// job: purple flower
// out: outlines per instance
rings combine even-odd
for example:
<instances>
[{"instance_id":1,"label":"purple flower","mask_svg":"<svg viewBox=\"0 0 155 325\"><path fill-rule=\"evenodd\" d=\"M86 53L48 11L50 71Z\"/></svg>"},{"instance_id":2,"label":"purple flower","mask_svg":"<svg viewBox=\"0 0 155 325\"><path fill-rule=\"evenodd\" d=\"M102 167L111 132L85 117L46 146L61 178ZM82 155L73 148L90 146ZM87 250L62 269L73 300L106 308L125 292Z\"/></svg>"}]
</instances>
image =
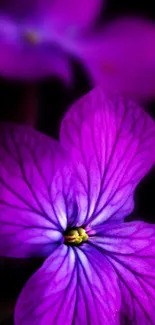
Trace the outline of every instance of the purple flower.
<instances>
[{"instance_id":1,"label":"purple flower","mask_svg":"<svg viewBox=\"0 0 155 325\"><path fill-rule=\"evenodd\" d=\"M76 54L76 45L75 39L90 26L94 18L100 11L102 0L83 0L81 9L81 1L77 0L28 0L24 1L18 0L2 0L0 4L0 73L5 76L13 78L31 79L35 79L49 75L58 75L67 82L71 79L71 69L69 61L69 56Z\"/></svg>"},{"instance_id":2,"label":"purple flower","mask_svg":"<svg viewBox=\"0 0 155 325\"><path fill-rule=\"evenodd\" d=\"M22 1L20 0L1 0L0 7L0 74L11 78L36 79L50 75L56 75L63 79L66 83L72 83L72 72L70 58L73 57L81 62L89 73L93 83L101 84L109 91L121 91L130 96L141 98L155 98L155 25L146 20L136 18L128 17L114 21L108 24L95 28L95 19L98 15L105 1L99 0L33 0Z\"/></svg>"},{"instance_id":3,"label":"purple flower","mask_svg":"<svg viewBox=\"0 0 155 325\"><path fill-rule=\"evenodd\" d=\"M99 29L97 33L94 33L86 39L80 47L81 57L95 84L96 83L102 84L104 88L113 93L114 91L118 92L122 92L130 98L135 98L139 100L155 98L155 41L154 43L155 35L155 25L149 21L131 17L123 17L112 22Z\"/></svg>"},{"instance_id":4,"label":"purple flower","mask_svg":"<svg viewBox=\"0 0 155 325\"><path fill-rule=\"evenodd\" d=\"M140 108L132 102L126 102L122 98L105 96L101 88L97 88L83 98L68 111L62 123L59 143L39 133L31 128L9 124L1 126L0 131L0 255L14 257L22 257L43 256L47 257L42 267L27 281L18 300L15 311L15 325L51 325L55 324L76 325L100 325L121 324L121 317L128 317L130 324L152 325L155 321L155 226L139 221L135 222L123 223L124 218L133 210L134 204L133 198L135 187L153 165L155 160L155 125L151 118Z\"/></svg>"}]
</instances>

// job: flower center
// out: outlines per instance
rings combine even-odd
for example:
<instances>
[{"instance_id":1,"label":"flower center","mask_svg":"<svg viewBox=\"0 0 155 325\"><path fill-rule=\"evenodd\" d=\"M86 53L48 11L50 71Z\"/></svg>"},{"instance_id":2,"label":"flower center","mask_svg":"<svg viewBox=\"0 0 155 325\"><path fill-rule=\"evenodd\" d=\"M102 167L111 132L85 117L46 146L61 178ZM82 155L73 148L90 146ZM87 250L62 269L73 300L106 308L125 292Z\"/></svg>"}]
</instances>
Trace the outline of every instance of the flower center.
<instances>
[{"instance_id":1,"label":"flower center","mask_svg":"<svg viewBox=\"0 0 155 325\"><path fill-rule=\"evenodd\" d=\"M34 31L30 30L28 30L24 32L24 36L23 34L25 40L29 43L33 45L35 45L39 43L40 42L40 38L39 34Z\"/></svg>"},{"instance_id":2,"label":"flower center","mask_svg":"<svg viewBox=\"0 0 155 325\"><path fill-rule=\"evenodd\" d=\"M85 229L84 229L81 227L77 228L73 228L68 230L64 233L64 243L68 245L78 245L82 243L83 242L87 241L88 237L87 233L86 233Z\"/></svg>"}]
</instances>

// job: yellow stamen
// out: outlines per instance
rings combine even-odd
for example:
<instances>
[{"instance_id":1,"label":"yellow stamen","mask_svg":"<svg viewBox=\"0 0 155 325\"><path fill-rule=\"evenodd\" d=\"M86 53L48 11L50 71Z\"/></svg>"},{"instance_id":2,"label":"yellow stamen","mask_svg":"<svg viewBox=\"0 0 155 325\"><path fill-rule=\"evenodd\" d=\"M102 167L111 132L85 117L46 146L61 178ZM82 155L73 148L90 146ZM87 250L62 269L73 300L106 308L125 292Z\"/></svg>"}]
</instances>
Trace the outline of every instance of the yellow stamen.
<instances>
[{"instance_id":1,"label":"yellow stamen","mask_svg":"<svg viewBox=\"0 0 155 325\"><path fill-rule=\"evenodd\" d=\"M88 235L86 233L85 229L84 229L80 227L81 228L75 228L67 231L64 235L64 240L65 244L72 245L77 245L83 242L87 241L88 237Z\"/></svg>"}]
</instances>

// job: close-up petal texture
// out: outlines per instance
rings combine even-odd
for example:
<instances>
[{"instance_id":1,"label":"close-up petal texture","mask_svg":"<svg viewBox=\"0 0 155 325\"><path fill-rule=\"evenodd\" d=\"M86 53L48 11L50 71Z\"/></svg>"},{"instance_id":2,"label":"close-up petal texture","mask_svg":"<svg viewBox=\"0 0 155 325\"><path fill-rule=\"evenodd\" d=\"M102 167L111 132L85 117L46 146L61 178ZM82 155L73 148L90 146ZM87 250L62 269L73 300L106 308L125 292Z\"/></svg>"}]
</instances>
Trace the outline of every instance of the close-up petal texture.
<instances>
[{"instance_id":1,"label":"close-up petal texture","mask_svg":"<svg viewBox=\"0 0 155 325\"><path fill-rule=\"evenodd\" d=\"M128 322L122 324L143 325L154 325L155 319L155 240L155 225L149 224L142 222L131 222L129 223L125 223L121 225L108 226L108 225L100 227L100 229L96 229L96 236L92 237L91 240L92 247L96 247L100 252L104 253L108 261L110 262L117 274L119 287L122 298L121 314L128 319Z\"/></svg>"},{"instance_id":2,"label":"close-up petal texture","mask_svg":"<svg viewBox=\"0 0 155 325\"><path fill-rule=\"evenodd\" d=\"M101 88L97 88L78 101L67 113L62 123L60 135L61 143L68 152L71 157L75 179L74 185L79 212L77 220L77 226L92 224L92 226L106 222L121 222L133 209L134 205L133 196L135 188L140 181L152 166L155 161L155 125L150 116L134 103L115 96L107 97Z\"/></svg>"},{"instance_id":3,"label":"close-up petal texture","mask_svg":"<svg viewBox=\"0 0 155 325\"><path fill-rule=\"evenodd\" d=\"M7 124L0 127L0 255L18 257L49 255L58 243L62 242L62 231L66 229L67 223L67 217L71 210L71 198L69 182L70 182L70 171L65 165L66 157L62 149L57 142L41 134L29 127Z\"/></svg>"},{"instance_id":4,"label":"close-up petal texture","mask_svg":"<svg viewBox=\"0 0 155 325\"><path fill-rule=\"evenodd\" d=\"M16 306L15 315L15 325L39 325L50 324L61 325L62 323L66 325L101 325L105 324L110 325L115 325L119 324L119 319L120 297L117 284L117 277L112 267L103 254L99 252L96 248L89 247L89 244L84 244L82 248L74 248L63 245L56 249L44 263L42 267L30 278L23 289ZM102 274L100 271L102 267Z\"/></svg>"}]
</instances>

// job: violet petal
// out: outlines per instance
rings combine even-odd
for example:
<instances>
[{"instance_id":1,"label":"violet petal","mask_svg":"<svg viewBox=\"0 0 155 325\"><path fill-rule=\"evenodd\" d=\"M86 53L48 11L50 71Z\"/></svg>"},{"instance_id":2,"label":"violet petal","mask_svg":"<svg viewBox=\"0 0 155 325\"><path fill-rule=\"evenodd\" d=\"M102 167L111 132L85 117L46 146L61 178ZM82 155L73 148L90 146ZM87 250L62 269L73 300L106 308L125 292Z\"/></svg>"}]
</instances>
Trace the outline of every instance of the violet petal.
<instances>
[{"instance_id":1,"label":"violet petal","mask_svg":"<svg viewBox=\"0 0 155 325\"><path fill-rule=\"evenodd\" d=\"M32 16L36 15L36 14L38 11L40 5L39 2L43 1L33 0L22 1L18 0L1 0L0 5L0 13L6 16L7 17L9 17L16 21L19 21L27 19L31 17ZM48 1L46 0L43 2L45 3ZM45 5L46 7L46 4Z\"/></svg>"},{"instance_id":2,"label":"violet petal","mask_svg":"<svg viewBox=\"0 0 155 325\"><path fill-rule=\"evenodd\" d=\"M34 23L34 21L32 25L27 25L29 24L19 26L11 20L4 17L0 16L0 74L6 77L12 78L27 79L38 79L42 77L50 75L57 76L64 80L67 84L71 82L72 78L71 68L69 60L66 55L63 51L61 47L52 42L52 33L47 30L42 31L41 27ZM34 44L25 40L24 35L28 29L33 31L34 27L34 31L39 39L38 43Z\"/></svg>"},{"instance_id":3,"label":"violet petal","mask_svg":"<svg viewBox=\"0 0 155 325\"><path fill-rule=\"evenodd\" d=\"M77 102L67 113L62 123L60 136L62 144L71 157L74 172L74 186L76 193L77 204L79 208L79 214L76 221L78 226L91 224L93 226L108 221L117 221L121 222L133 209L134 205L133 196L135 188L140 181L152 166L155 161L155 125L150 116L134 103L130 101L126 101L117 96L106 97L106 96L101 88L97 88Z\"/></svg>"},{"instance_id":4,"label":"violet petal","mask_svg":"<svg viewBox=\"0 0 155 325\"><path fill-rule=\"evenodd\" d=\"M15 325L42 325L61 324L70 325L74 324L77 325L81 324L86 325L104 325L102 324L113 325L119 324L118 320L120 303L120 298L115 274L110 264L103 255L94 248L90 247L86 243L81 249L69 247L63 244L53 252L49 258L45 261L43 265L27 282L20 295L16 306L15 315Z\"/></svg>"},{"instance_id":5,"label":"violet petal","mask_svg":"<svg viewBox=\"0 0 155 325\"><path fill-rule=\"evenodd\" d=\"M103 6L104 2L103 0L66 0L65 2L62 0L53 0L50 4L50 10L47 5L47 11L46 9L47 14L46 19L48 16L48 20L55 24L57 30L61 30L62 32L63 33L68 30L68 33L71 35L75 33L81 29L88 27L89 25L93 23L94 19L99 15L101 11L101 7ZM45 10L45 6L43 2L42 4L43 10Z\"/></svg>"},{"instance_id":6,"label":"violet petal","mask_svg":"<svg viewBox=\"0 0 155 325\"><path fill-rule=\"evenodd\" d=\"M140 325L153 325L155 318L155 257L155 225L148 224L143 222L132 222L128 223L125 223L121 225L115 225L111 228L111 224L96 230L97 236L90 238L91 244L104 253L118 275L120 292L122 296L122 305L121 310L123 315L125 315L130 320L129 324Z\"/></svg>"},{"instance_id":7,"label":"violet petal","mask_svg":"<svg viewBox=\"0 0 155 325\"><path fill-rule=\"evenodd\" d=\"M67 218L71 210L70 173L69 169L65 165L66 157L63 151L57 142L41 134L29 127L8 124L0 126L0 255L18 257L23 257L35 255L48 255L58 243L63 242L62 231L66 229L67 223Z\"/></svg>"},{"instance_id":8,"label":"violet petal","mask_svg":"<svg viewBox=\"0 0 155 325\"><path fill-rule=\"evenodd\" d=\"M112 22L103 28L99 29L98 33L94 33L94 35L90 35L87 39L83 39L79 44L79 54L81 55L81 59L92 77L93 82L98 85L101 84L108 92L124 92L129 98L133 97L139 100L155 98L155 41L154 43L155 35L155 24L154 24L147 20L126 17Z\"/></svg>"},{"instance_id":9,"label":"violet petal","mask_svg":"<svg viewBox=\"0 0 155 325\"><path fill-rule=\"evenodd\" d=\"M78 45L75 39L79 37L79 32L83 33L83 28L88 27L99 12L102 4L102 0L86 0L82 1L74 0L53 0L36 0L32 1L28 0L25 4L18 0L6 0L5 2L2 0L0 7L0 74L5 77L21 79L37 79L50 75L60 77L67 84L71 83L72 79L71 67L69 61L72 55L77 56L77 51ZM29 32L30 37L27 37L27 32Z\"/></svg>"},{"instance_id":10,"label":"violet petal","mask_svg":"<svg viewBox=\"0 0 155 325\"><path fill-rule=\"evenodd\" d=\"M0 48L3 52L1 52L0 65L0 72L4 77L15 78L22 80L26 79L27 80L31 79L32 80L37 80L44 77L45 75L48 76L60 77L66 84L70 84L72 79L71 67L67 58L64 54L56 56L56 53L52 53L52 48L50 54L45 52L38 53L36 54L37 51L25 51L25 49L20 46L13 47L9 45L2 45L1 43ZM10 51L12 56L9 55Z\"/></svg>"}]
</instances>

